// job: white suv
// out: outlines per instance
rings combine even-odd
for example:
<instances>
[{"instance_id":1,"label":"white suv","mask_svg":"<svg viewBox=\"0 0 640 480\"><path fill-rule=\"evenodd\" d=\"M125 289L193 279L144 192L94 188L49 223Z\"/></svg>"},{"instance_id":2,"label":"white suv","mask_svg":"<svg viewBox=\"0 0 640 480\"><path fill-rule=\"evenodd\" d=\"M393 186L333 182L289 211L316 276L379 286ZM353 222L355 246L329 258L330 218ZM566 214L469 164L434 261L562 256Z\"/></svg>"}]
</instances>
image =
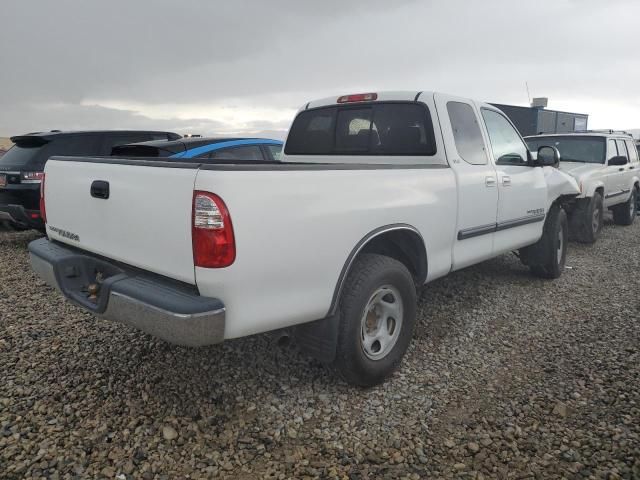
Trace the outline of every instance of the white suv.
<instances>
[{"instance_id":1,"label":"white suv","mask_svg":"<svg viewBox=\"0 0 640 480\"><path fill-rule=\"evenodd\" d=\"M550 146L556 148L560 155L560 169L574 177L579 184L581 192L569 213L571 238L581 242L592 243L596 241L602 228L604 207L612 211L615 223L622 225L631 225L636 215L640 184L640 168L638 152L633 138L627 132L605 131L590 131L582 133L569 133L531 136L525 138L531 150L535 151L542 146Z\"/></svg>"}]
</instances>

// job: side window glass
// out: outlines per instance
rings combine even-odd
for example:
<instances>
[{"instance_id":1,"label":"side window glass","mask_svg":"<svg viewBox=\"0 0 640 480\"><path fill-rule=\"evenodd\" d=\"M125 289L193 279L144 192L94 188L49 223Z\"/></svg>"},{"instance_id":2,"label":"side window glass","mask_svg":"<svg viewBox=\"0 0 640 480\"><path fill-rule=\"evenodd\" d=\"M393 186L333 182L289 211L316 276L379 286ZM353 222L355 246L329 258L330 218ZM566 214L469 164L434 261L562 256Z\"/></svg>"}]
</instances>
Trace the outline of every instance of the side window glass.
<instances>
[{"instance_id":1,"label":"side window glass","mask_svg":"<svg viewBox=\"0 0 640 480\"><path fill-rule=\"evenodd\" d=\"M620 156L623 156L629 159L629 155L626 148L625 143L623 140L616 140L616 142L618 150Z\"/></svg>"},{"instance_id":2,"label":"side window glass","mask_svg":"<svg viewBox=\"0 0 640 480\"><path fill-rule=\"evenodd\" d=\"M248 146L240 146L223 149L211 152L209 159L216 160L246 161L263 161L264 159L261 151L259 147L254 145Z\"/></svg>"},{"instance_id":3,"label":"side window glass","mask_svg":"<svg viewBox=\"0 0 640 480\"><path fill-rule=\"evenodd\" d=\"M282 161L283 147L280 145L267 145L267 147L270 151L271 155L275 161Z\"/></svg>"},{"instance_id":4,"label":"side window glass","mask_svg":"<svg viewBox=\"0 0 640 480\"><path fill-rule=\"evenodd\" d=\"M492 110L482 109L482 114L489 136L492 150L496 164L507 165L525 165L527 160L527 148L518 133L505 117L499 113Z\"/></svg>"},{"instance_id":5,"label":"side window glass","mask_svg":"<svg viewBox=\"0 0 640 480\"><path fill-rule=\"evenodd\" d=\"M608 145L607 160L608 160L618 155L618 151L616 146L616 142L613 140L608 140Z\"/></svg>"},{"instance_id":6,"label":"side window glass","mask_svg":"<svg viewBox=\"0 0 640 480\"><path fill-rule=\"evenodd\" d=\"M629 154L629 159L631 163L639 162L638 161L638 152L635 146L632 141L626 141L627 150Z\"/></svg>"},{"instance_id":7,"label":"side window glass","mask_svg":"<svg viewBox=\"0 0 640 480\"><path fill-rule=\"evenodd\" d=\"M455 142L458 153L465 162L476 165L483 165L487 164L487 160L484 143L476 115L471 105L460 102L447 102L447 108Z\"/></svg>"}]
</instances>

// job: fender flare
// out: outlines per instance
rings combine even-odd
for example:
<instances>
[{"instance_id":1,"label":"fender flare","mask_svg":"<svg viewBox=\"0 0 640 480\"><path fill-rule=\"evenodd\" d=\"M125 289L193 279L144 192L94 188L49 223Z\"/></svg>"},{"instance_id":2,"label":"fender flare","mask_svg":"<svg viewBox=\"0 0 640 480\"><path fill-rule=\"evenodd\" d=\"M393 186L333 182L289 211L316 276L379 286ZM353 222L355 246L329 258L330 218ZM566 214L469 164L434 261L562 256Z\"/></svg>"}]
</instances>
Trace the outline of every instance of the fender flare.
<instances>
[{"instance_id":1,"label":"fender flare","mask_svg":"<svg viewBox=\"0 0 640 480\"><path fill-rule=\"evenodd\" d=\"M379 227L371 231L362 238L353 248L346 259L344 263L335 286L331 304L327 313L327 317L335 315L346 278L351 268L356 257L370 241L379 236L388 232L404 230L416 234L421 240L424 250L427 272L428 270L428 259L425 241L418 229L409 224L397 223Z\"/></svg>"},{"instance_id":2,"label":"fender flare","mask_svg":"<svg viewBox=\"0 0 640 480\"><path fill-rule=\"evenodd\" d=\"M587 186L589 187L587 191L584 194L585 197L589 198L593 196L595 192L598 188L602 188L604 192L604 190L605 186L603 181L599 180L591 183Z\"/></svg>"}]
</instances>

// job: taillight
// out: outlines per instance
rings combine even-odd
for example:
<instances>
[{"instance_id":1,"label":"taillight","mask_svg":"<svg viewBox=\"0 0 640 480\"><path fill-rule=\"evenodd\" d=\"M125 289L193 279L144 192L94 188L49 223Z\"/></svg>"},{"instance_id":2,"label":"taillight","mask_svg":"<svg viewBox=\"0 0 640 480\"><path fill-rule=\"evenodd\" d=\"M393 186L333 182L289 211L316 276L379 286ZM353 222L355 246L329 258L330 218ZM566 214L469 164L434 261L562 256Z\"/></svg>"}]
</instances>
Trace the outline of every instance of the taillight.
<instances>
[{"instance_id":1,"label":"taillight","mask_svg":"<svg viewBox=\"0 0 640 480\"><path fill-rule=\"evenodd\" d=\"M342 96L337 99L337 103L347 103L356 102L371 101L375 101L378 97L377 93L365 93L361 94L357 94L347 95Z\"/></svg>"},{"instance_id":2,"label":"taillight","mask_svg":"<svg viewBox=\"0 0 640 480\"><path fill-rule=\"evenodd\" d=\"M21 176L22 183L39 183L43 180L44 176L44 172L23 172L22 171Z\"/></svg>"},{"instance_id":3,"label":"taillight","mask_svg":"<svg viewBox=\"0 0 640 480\"><path fill-rule=\"evenodd\" d=\"M212 193L203 191L195 191L193 198L192 223L192 239L194 262L195 266L207 268L220 268L229 266L235 261L236 252L234 234L230 216L225 204L220 197Z\"/></svg>"},{"instance_id":4,"label":"taillight","mask_svg":"<svg viewBox=\"0 0 640 480\"><path fill-rule=\"evenodd\" d=\"M48 222L47 221L46 217L45 196L45 175L43 172L41 177L40 192L40 200L39 204L40 208L40 215L44 223Z\"/></svg>"}]
</instances>

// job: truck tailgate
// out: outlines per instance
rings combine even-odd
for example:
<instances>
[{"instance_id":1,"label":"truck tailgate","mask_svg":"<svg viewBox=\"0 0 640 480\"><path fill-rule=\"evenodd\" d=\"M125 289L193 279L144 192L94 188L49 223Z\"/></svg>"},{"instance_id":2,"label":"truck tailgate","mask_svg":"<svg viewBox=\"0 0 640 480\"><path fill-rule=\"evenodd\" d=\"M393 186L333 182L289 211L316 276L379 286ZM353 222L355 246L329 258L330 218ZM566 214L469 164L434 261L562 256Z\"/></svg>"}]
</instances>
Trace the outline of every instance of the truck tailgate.
<instances>
[{"instance_id":1,"label":"truck tailgate","mask_svg":"<svg viewBox=\"0 0 640 480\"><path fill-rule=\"evenodd\" d=\"M161 167L155 162L116 164L110 162L72 161L68 159L53 160L46 164L45 197L46 201L47 231L50 238L133 266L195 285L191 232L191 218L193 190L197 169L187 163L176 168ZM102 188L92 194L92 184L97 181L102 182L95 185ZM108 198L98 198L104 191L108 182Z\"/></svg>"}]
</instances>

